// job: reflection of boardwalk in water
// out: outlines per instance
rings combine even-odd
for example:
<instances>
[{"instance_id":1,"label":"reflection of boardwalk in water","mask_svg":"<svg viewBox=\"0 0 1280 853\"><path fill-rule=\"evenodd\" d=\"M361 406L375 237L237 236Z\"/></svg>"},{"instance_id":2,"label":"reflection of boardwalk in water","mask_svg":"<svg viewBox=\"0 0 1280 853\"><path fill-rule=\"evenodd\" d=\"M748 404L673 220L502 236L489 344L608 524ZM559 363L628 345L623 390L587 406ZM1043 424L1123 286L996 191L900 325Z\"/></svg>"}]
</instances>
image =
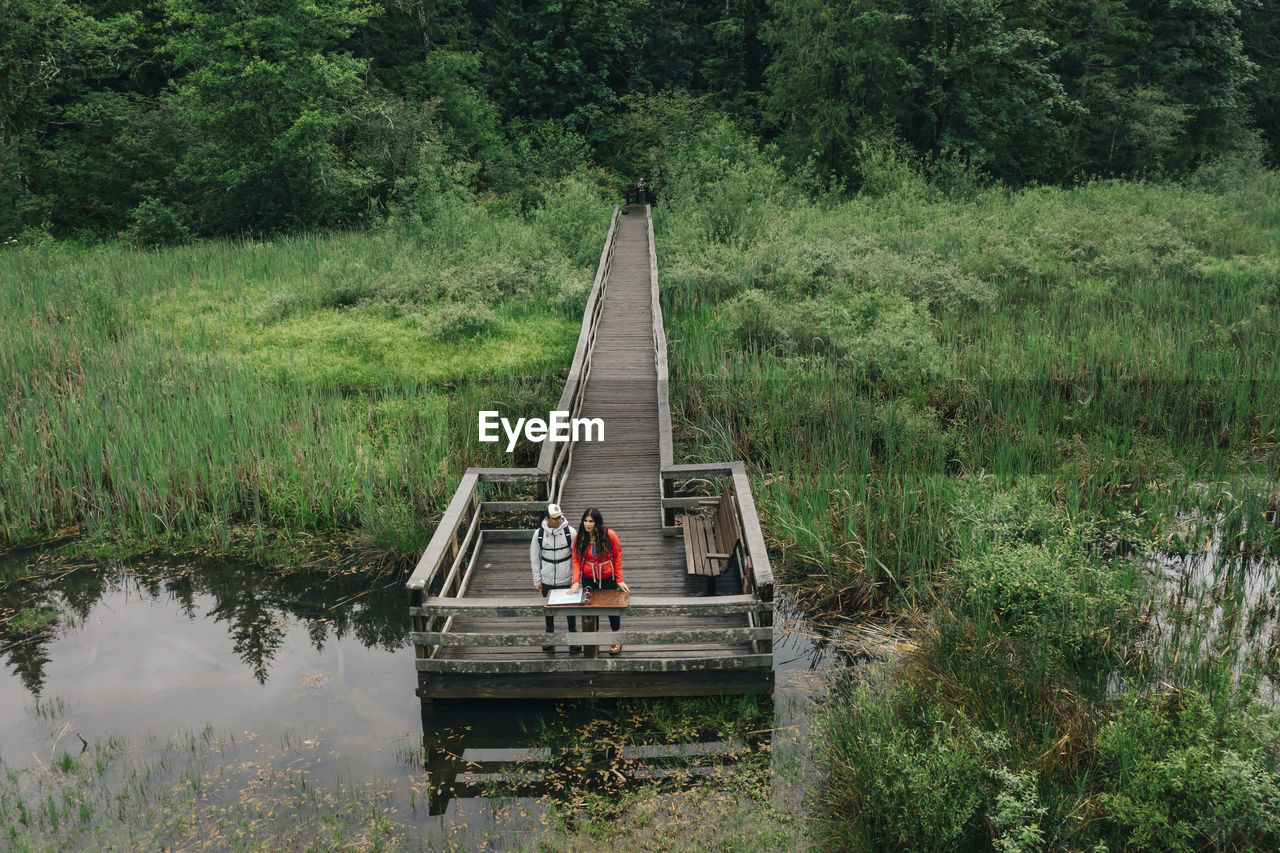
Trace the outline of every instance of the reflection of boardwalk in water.
<instances>
[{"instance_id":1,"label":"reflection of boardwalk in water","mask_svg":"<svg viewBox=\"0 0 1280 853\"><path fill-rule=\"evenodd\" d=\"M666 378L666 345L656 287L656 266L648 208L635 206L628 216L615 215L559 409L605 422L604 442L544 443L538 468L469 470L409 583L421 696L425 698L683 695L769 690L772 683L771 624L772 576L742 463L697 466L673 465ZM542 601L532 589L527 548L541 508L548 497L558 500L575 527L587 507L597 507L622 540L625 578L634 590L618 636L605 629L594 636L586 654L568 655L567 646L584 640L561 632L549 641L543 632ZM742 536L723 545L727 557L713 597L707 597L708 579L686 573L686 549L676 512L697 510L700 495L674 496L683 483L700 487L703 503L726 490ZM537 484L538 501L491 501L492 490L501 482ZM622 656L593 656L591 644L623 643ZM544 641L560 647L555 655L541 652Z\"/></svg>"},{"instance_id":2,"label":"reflection of boardwalk in water","mask_svg":"<svg viewBox=\"0 0 1280 853\"><path fill-rule=\"evenodd\" d=\"M770 743L769 729L743 726L744 735L737 739L712 731L691 733L678 737L650 728L625 729L611 709L579 703L557 706L534 702L511 706L504 703L462 709L446 706L424 714L424 748L430 815L445 814L451 800L499 797L545 798L571 803L588 795L616 794L661 780L680 786L739 761ZM764 698L752 720L772 719L772 702Z\"/></svg>"}]
</instances>

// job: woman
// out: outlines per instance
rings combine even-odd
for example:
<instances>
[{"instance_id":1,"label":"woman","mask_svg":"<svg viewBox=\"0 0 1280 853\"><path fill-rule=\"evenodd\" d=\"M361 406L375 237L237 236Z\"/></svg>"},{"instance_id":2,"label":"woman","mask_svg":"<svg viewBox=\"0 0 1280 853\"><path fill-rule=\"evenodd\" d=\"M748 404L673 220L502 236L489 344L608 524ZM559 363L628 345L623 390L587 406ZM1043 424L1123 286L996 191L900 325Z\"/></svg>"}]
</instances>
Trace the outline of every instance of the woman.
<instances>
[{"instance_id":1,"label":"woman","mask_svg":"<svg viewBox=\"0 0 1280 853\"><path fill-rule=\"evenodd\" d=\"M579 530L575 538L572 553L572 592L577 592L584 583L588 588L603 589L618 589L629 593L629 586L623 581L620 542L615 532L605 526L600 511L595 508L589 508L584 512ZM620 616L609 616L611 631L620 631ZM621 644L615 643L610 646L610 654L619 654L622 649Z\"/></svg>"}]
</instances>

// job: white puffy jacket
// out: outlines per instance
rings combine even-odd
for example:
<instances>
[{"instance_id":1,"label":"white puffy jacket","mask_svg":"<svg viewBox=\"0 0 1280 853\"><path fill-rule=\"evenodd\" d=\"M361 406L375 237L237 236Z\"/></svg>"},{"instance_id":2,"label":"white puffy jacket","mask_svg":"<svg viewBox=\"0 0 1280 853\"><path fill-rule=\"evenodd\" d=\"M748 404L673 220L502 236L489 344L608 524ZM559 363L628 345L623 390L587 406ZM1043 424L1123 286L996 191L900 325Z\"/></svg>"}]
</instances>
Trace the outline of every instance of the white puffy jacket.
<instances>
[{"instance_id":1,"label":"white puffy jacket","mask_svg":"<svg viewBox=\"0 0 1280 853\"><path fill-rule=\"evenodd\" d=\"M570 586L572 577L571 549L575 531L566 521L556 528L550 528L545 518L537 532L533 535L530 547L530 558L534 585Z\"/></svg>"}]
</instances>

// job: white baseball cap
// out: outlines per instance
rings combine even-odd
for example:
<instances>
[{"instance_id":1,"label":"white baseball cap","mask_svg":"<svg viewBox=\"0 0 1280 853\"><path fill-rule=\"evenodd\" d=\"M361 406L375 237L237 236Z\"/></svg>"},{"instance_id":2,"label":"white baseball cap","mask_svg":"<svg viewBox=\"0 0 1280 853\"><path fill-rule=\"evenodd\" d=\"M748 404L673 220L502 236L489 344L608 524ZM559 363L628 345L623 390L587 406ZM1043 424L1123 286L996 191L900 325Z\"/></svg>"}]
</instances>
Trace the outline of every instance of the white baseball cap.
<instances>
[{"instance_id":1,"label":"white baseball cap","mask_svg":"<svg viewBox=\"0 0 1280 853\"><path fill-rule=\"evenodd\" d=\"M561 517L562 513L560 506L554 503L547 504L546 513L546 517L553 519Z\"/></svg>"}]
</instances>

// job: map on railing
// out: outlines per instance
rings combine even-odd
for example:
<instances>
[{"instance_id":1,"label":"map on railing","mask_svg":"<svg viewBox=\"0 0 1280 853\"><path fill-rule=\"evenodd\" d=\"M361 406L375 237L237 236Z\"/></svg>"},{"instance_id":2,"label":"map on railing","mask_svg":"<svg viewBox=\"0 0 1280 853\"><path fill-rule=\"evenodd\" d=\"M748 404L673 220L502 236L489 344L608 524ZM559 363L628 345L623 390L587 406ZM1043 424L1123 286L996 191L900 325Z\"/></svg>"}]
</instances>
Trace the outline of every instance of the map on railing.
<instances>
[{"instance_id":1,"label":"map on railing","mask_svg":"<svg viewBox=\"0 0 1280 853\"><path fill-rule=\"evenodd\" d=\"M546 606L585 605L590 590L583 586L578 592L574 593L566 589L560 589L551 591L548 596L546 602Z\"/></svg>"}]
</instances>

